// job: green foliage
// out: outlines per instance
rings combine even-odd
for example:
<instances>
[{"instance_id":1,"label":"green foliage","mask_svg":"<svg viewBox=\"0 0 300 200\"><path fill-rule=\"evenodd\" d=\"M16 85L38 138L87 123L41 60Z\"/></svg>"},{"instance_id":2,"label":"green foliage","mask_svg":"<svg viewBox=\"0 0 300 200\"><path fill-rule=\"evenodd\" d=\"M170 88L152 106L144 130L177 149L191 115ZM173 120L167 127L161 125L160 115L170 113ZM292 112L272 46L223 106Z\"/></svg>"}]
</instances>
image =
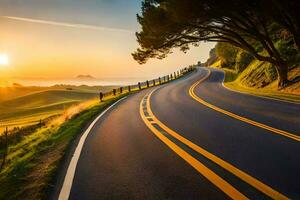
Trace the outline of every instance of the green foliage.
<instances>
[{"instance_id":1,"label":"green foliage","mask_svg":"<svg viewBox=\"0 0 300 200\"><path fill-rule=\"evenodd\" d=\"M277 68L278 76L278 87L284 87L289 83L287 73L291 62L290 55L294 53L290 46L297 46L299 55L300 44L299 33L299 12L300 4L299 0L292 0L284 2L268 0L254 1L239 1L235 0L221 1L199 0L144 0L142 4L142 10L141 15L138 15L138 20L141 26L141 31L136 34L138 43L141 45L133 54L133 58L141 64L146 63L148 59L153 58L161 59L172 53L172 49L178 48L185 52L191 45L196 46L202 41L227 43L248 52L260 61L269 63L273 65ZM235 63L238 50L219 43L219 47L217 47L217 54L221 59L222 66L233 68ZM281 30L284 30L290 34L290 39L276 34ZM241 69L243 69L248 60L242 56L242 64ZM290 40L294 45L290 44Z\"/></svg>"},{"instance_id":2,"label":"green foliage","mask_svg":"<svg viewBox=\"0 0 300 200\"><path fill-rule=\"evenodd\" d=\"M216 57L216 48L212 48L209 52L210 59L212 57Z\"/></svg>"},{"instance_id":3,"label":"green foliage","mask_svg":"<svg viewBox=\"0 0 300 200\"><path fill-rule=\"evenodd\" d=\"M209 57L205 63L204 62L205 66L209 66L216 62L218 58L216 54L216 48L212 48L209 53Z\"/></svg>"},{"instance_id":4,"label":"green foliage","mask_svg":"<svg viewBox=\"0 0 300 200\"><path fill-rule=\"evenodd\" d=\"M252 55L246 52L241 50L241 51L238 52L236 58L235 63L235 67L236 71L240 72L244 70L253 60L254 59Z\"/></svg>"},{"instance_id":5,"label":"green foliage","mask_svg":"<svg viewBox=\"0 0 300 200\"><path fill-rule=\"evenodd\" d=\"M277 77L276 68L272 65L268 64L265 70L265 72L266 76L270 83L273 81L275 81Z\"/></svg>"},{"instance_id":6,"label":"green foliage","mask_svg":"<svg viewBox=\"0 0 300 200\"><path fill-rule=\"evenodd\" d=\"M221 61L221 67L226 68L233 68L235 64L237 55L239 50L239 49L228 43L224 43L220 42L221 43L217 43L216 48L216 54Z\"/></svg>"},{"instance_id":7,"label":"green foliage","mask_svg":"<svg viewBox=\"0 0 300 200\"><path fill-rule=\"evenodd\" d=\"M227 63L234 63L238 52L238 49L235 47L227 43L226 43L221 42L216 45L216 55Z\"/></svg>"},{"instance_id":8,"label":"green foliage","mask_svg":"<svg viewBox=\"0 0 300 200\"><path fill-rule=\"evenodd\" d=\"M224 69L225 73L225 79L224 81L225 83L234 81L234 79L235 81L238 75L235 70L228 69Z\"/></svg>"},{"instance_id":9,"label":"green foliage","mask_svg":"<svg viewBox=\"0 0 300 200\"><path fill-rule=\"evenodd\" d=\"M285 60L287 60L292 64L299 63L300 61L300 57L295 46L294 47L292 38L290 38L286 40L281 39L276 42L275 45L279 52Z\"/></svg>"}]
</instances>

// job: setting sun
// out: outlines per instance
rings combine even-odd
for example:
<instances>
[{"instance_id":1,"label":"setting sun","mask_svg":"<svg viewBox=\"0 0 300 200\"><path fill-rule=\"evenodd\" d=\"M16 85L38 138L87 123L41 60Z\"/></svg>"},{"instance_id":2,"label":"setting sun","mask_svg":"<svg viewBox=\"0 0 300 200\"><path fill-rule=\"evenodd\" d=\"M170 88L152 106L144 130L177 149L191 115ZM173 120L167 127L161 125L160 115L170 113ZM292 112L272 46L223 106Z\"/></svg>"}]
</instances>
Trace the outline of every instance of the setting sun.
<instances>
[{"instance_id":1,"label":"setting sun","mask_svg":"<svg viewBox=\"0 0 300 200\"><path fill-rule=\"evenodd\" d=\"M2 54L4 53L0 54L0 65L5 65L5 66L9 64L9 58L7 54Z\"/></svg>"}]
</instances>

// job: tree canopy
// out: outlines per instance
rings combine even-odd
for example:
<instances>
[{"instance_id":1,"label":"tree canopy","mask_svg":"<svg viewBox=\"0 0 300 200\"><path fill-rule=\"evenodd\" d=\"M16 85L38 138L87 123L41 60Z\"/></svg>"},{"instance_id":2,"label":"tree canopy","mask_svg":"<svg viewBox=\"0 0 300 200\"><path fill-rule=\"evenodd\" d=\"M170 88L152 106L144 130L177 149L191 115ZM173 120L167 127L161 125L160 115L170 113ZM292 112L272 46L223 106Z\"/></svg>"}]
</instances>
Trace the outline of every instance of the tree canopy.
<instances>
[{"instance_id":1,"label":"tree canopy","mask_svg":"<svg viewBox=\"0 0 300 200\"><path fill-rule=\"evenodd\" d=\"M235 66L234 65L239 49L233 46L228 43L226 43L220 42L222 43L218 43L215 48L216 48L216 54L218 58L221 58L221 61L223 65L228 66L229 64L229 69L231 64L232 65L233 65L231 68Z\"/></svg>"},{"instance_id":2,"label":"tree canopy","mask_svg":"<svg viewBox=\"0 0 300 200\"><path fill-rule=\"evenodd\" d=\"M142 14L137 16L138 20L143 29L135 35L140 46L132 55L140 64L146 63L149 58L164 58L171 52L173 48L179 48L184 52L188 50L190 45L198 46L201 41L228 43L236 47L248 52L258 60L268 62L275 66L279 77L279 86L284 86L288 81L287 75L288 69L291 64L290 60L286 59L280 47L279 41L287 37L293 39L287 43L293 47L293 52L299 53L300 45L299 41L300 33L299 22L300 18L299 14L300 2L296 0L282 1L284 0L183 0L144 0L142 3ZM285 31L288 34L280 34Z\"/></svg>"}]
</instances>

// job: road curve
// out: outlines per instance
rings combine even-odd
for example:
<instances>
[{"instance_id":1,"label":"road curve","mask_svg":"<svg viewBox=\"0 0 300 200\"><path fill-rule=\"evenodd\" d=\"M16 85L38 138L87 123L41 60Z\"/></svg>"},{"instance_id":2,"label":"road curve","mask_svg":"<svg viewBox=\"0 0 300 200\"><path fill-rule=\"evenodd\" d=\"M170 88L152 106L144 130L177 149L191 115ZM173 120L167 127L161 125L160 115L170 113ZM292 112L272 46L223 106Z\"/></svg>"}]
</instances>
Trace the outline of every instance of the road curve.
<instances>
[{"instance_id":1,"label":"road curve","mask_svg":"<svg viewBox=\"0 0 300 200\"><path fill-rule=\"evenodd\" d=\"M200 68L197 71L183 78L153 89L144 90L128 97L109 111L95 124L85 142L77 166L69 199L240 199L300 199L300 184L298 184L300 176L300 142L254 125L236 119L210 108L191 97L189 91L192 85L209 74L208 69ZM220 71L211 69L211 73L209 77L194 88L195 95L211 104L240 116L299 136L300 130L299 105L242 94L230 91L222 86L222 82L224 74Z\"/></svg>"}]
</instances>

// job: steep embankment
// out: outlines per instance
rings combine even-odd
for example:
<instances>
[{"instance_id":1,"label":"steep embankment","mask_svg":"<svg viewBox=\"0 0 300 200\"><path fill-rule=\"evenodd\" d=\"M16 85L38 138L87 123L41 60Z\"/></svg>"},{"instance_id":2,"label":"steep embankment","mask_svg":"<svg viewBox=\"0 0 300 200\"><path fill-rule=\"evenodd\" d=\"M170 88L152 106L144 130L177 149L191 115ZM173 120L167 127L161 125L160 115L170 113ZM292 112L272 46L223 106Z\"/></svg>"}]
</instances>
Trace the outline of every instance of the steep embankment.
<instances>
[{"instance_id":1,"label":"steep embankment","mask_svg":"<svg viewBox=\"0 0 300 200\"><path fill-rule=\"evenodd\" d=\"M254 59L243 71L239 72L234 69L222 68L226 72L225 81L225 86L233 90L259 95L271 97L286 100L297 102L300 102L300 82L295 83L290 85L283 89L278 89L277 84L277 77L276 72L274 67L267 63L261 62ZM294 68L289 71L289 79L291 80L296 77L300 76L300 66ZM220 68L221 62L217 61L210 66Z\"/></svg>"}]
</instances>

